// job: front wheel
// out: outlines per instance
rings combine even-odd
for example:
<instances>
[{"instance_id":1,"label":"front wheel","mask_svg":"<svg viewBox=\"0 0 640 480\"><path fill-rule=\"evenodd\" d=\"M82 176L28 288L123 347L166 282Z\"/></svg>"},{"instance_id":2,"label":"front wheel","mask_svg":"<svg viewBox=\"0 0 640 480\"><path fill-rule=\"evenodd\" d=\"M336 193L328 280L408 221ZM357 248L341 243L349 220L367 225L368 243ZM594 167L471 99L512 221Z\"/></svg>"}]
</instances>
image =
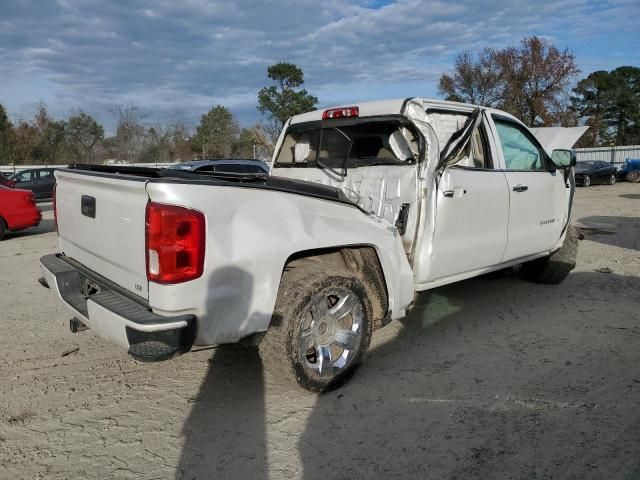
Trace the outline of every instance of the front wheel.
<instances>
[{"instance_id":1,"label":"front wheel","mask_svg":"<svg viewBox=\"0 0 640 480\"><path fill-rule=\"evenodd\" d=\"M521 274L525 279L539 283L556 285L565 280L576 265L578 245L578 235L575 227L569 225L566 234L562 247L548 256L543 258L524 263L521 268Z\"/></svg>"},{"instance_id":2,"label":"front wheel","mask_svg":"<svg viewBox=\"0 0 640 480\"><path fill-rule=\"evenodd\" d=\"M363 360L370 344L373 324L371 303L367 297L365 287L360 280L348 272L337 270L319 263L302 261L295 264L283 274L271 324L259 346L260 355L263 362L271 372L311 391L322 392L340 385L352 375Z\"/></svg>"},{"instance_id":3,"label":"front wheel","mask_svg":"<svg viewBox=\"0 0 640 480\"><path fill-rule=\"evenodd\" d=\"M585 175L583 179L583 186L585 187L589 187L591 185L591 181L590 176L586 175Z\"/></svg>"},{"instance_id":4,"label":"front wheel","mask_svg":"<svg viewBox=\"0 0 640 480\"><path fill-rule=\"evenodd\" d=\"M0 216L0 239L1 241L4 237L7 231L7 229L5 225L4 221Z\"/></svg>"}]
</instances>

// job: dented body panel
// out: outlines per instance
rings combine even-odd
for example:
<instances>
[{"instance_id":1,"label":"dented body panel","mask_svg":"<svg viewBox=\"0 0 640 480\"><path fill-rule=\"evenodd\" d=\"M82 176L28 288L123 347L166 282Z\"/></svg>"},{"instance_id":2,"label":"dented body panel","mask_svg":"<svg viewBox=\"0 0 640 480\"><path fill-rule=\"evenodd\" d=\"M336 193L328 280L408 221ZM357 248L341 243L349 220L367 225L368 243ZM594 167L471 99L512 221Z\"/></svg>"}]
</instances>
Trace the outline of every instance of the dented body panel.
<instances>
[{"instance_id":1,"label":"dented body panel","mask_svg":"<svg viewBox=\"0 0 640 480\"><path fill-rule=\"evenodd\" d=\"M107 168L82 168L57 170L60 259L74 260L88 270L77 278L94 275L104 279L106 294L122 289L138 306L127 305L128 312L143 307L153 316L140 326L124 315L111 315L102 303L99 321L94 322L97 333L126 347L140 333L163 330L162 318L180 320L195 346L233 343L269 329L282 275L289 259L347 247L372 247L379 259L388 298L388 318L402 318L417 292L549 255L563 244L572 189L564 172L550 167L548 157L534 139L527 148L535 150L546 168L524 172L510 167L512 151L522 156L495 123L506 122L528 139L529 131L518 120L503 112L456 103L417 98L362 103L346 112L357 117L323 120L322 110L292 117L285 125L276 145L270 178L223 180L186 173L139 169L112 172ZM148 280L145 207L149 202L196 211L204 220L203 274L184 283L164 284ZM90 311L81 311L64 290L64 282L50 267L57 259L42 261L44 276L78 318L90 321ZM69 275L73 267L61 266L59 275ZM87 288L100 290L89 281L81 294L90 295ZM93 205L93 216L84 210Z\"/></svg>"}]
</instances>

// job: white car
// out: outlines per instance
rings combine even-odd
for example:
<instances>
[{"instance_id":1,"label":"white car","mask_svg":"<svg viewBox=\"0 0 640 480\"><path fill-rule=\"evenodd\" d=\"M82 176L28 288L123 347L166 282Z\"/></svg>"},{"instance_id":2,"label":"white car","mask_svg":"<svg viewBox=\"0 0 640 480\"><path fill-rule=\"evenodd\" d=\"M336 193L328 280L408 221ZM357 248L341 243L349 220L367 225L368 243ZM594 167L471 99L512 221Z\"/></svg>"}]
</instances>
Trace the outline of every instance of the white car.
<instances>
[{"instance_id":1,"label":"white car","mask_svg":"<svg viewBox=\"0 0 640 480\"><path fill-rule=\"evenodd\" d=\"M501 111L449 102L417 98L363 103L311 112L293 117L286 123L276 146L271 175L216 176L215 172L199 173L134 167L78 165L56 171L57 185L55 207L61 254L42 257L43 283L53 288L73 312L72 328L77 331L86 327L123 347L139 361L163 360L190 350L193 345L216 345L238 342L257 345L265 365L311 390L322 391L342 383L364 359L374 330L406 314L415 293L518 264L527 278L546 283L560 283L574 267L578 239L569 224L574 187L571 167L576 161L569 150L547 152L519 120Z\"/></svg>"}]
</instances>

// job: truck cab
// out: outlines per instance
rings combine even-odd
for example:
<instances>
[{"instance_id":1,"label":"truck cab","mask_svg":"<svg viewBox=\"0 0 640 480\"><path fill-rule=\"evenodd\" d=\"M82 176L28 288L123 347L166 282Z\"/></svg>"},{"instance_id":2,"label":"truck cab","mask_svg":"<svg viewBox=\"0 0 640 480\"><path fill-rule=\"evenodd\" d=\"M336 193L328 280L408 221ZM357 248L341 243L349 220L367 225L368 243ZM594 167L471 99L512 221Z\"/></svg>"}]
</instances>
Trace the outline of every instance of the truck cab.
<instances>
[{"instance_id":1,"label":"truck cab","mask_svg":"<svg viewBox=\"0 0 640 480\"><path fill-rule=\"evenodd\" d=\"M425 290L507 266L547 256L562 244L570 213L569 207L572 188L566 169L568 152L557 152L557 165L525 125L514 117L498 110L453 102L415 98L364 103L294 116L286 125L276 147L271 175L311 181L338 187L362 208L398 229L408 259L413 269L416 290Z\"/></svg>"}]
</instances>

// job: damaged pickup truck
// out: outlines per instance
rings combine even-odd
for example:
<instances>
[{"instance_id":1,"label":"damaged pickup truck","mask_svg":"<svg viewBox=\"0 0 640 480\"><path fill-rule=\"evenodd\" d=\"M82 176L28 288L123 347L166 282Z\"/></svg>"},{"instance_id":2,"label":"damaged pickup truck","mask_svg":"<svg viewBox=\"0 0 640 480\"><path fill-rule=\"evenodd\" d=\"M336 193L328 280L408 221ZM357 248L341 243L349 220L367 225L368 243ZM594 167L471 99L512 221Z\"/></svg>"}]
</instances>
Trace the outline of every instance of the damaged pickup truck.
<instances>
[{"instance_id":1,"label":"damaged pickup truck","mask_svg":"<svg viewBox=\"0 0 640 480\"><path fill-rule=\"evenodd\" d=\"M312 391L323 391L344 381L365 358L373 331L406 314L417 292L519 264L523 275L536 282L559 284L575 266L577 238L569 220L574 189L572 152L560 149L548 154L522 122L501 111L456 103L417 98L372 102L293 116L285 125L276 146L271 174L232 174L131 167L74 165L58 171L54 209L61 253L41 258L42 283L52 288L73 313L72 330L89 329L124 348L140 361L164 360L190 350L195 345L216 345L239 342L257 347L266 366Z\"/></svg>"}]
</instances>

